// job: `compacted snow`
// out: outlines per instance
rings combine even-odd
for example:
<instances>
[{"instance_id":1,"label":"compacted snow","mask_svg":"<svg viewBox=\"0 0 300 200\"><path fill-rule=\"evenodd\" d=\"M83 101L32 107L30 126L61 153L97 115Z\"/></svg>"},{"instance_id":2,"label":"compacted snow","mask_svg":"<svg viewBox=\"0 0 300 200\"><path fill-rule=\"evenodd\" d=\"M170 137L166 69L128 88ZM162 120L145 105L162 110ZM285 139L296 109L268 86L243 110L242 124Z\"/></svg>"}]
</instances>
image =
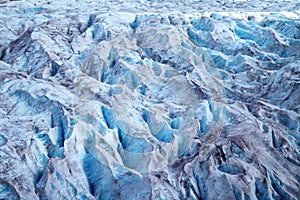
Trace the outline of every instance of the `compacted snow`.
<instances>
[{"instance_id":1,"label":"compacted snow","mask_svg":"<svg viewBox=\"0 0 300 200\"><path fill-rule=\"evenodd\" d=\"M0 199L190 199L299 199L300 181L300 39L299 2L295 1L141 1L71 1L0 1Z\"/></svg>"}]
</instances>

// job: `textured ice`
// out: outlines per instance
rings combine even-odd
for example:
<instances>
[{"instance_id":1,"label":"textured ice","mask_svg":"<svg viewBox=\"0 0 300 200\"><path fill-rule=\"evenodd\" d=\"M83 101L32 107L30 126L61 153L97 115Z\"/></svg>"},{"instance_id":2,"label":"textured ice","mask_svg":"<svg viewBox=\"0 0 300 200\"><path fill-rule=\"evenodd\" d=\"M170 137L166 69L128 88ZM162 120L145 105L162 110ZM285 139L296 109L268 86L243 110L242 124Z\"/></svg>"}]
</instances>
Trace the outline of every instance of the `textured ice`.
<instances>
[{"instance_id":1,"label":"textured ice","mask_svg":"<svg viewBox=\"0 0 300 200\"><path fill-rule=\"evenodd\" d=\"M176 7L173 2L141 1L136 4L129 3L97 1L85 2L46 2L14 1L0 6L1 53L0 59L0 199L239 199L298 199L300 195L300 131L300 67L300 23L298 13L196 13L198 4L191 1L194 6L187 10L187 5L182 2ZM147 13L140 11L151 4ZM156 13L154 8L160 9L163 13ZM83 12L87 6L92 10ZM167 6L170 12L164 12Z\"/></svg>"}]
</instances>

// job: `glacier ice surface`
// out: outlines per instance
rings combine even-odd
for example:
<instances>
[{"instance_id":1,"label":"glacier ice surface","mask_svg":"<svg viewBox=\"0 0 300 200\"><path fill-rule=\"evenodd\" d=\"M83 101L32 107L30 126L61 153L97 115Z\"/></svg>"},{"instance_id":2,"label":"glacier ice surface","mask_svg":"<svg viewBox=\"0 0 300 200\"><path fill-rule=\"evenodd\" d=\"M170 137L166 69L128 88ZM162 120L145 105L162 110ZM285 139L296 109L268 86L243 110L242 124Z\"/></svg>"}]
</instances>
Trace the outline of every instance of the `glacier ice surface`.
<instances>
[{"instance_id":1,"label":"glacier ice surface","mask_svg":"<svg viewBox=\"0 0 300 200\"><path fill-rule=\"evenodd\" d=\"M122 12L97 11L88 13L75 11L82 9L75 3L61 10L52 5L33 6L31 2L9 2L6 7L1 7L0 22L1 35L0 88L0 199L246 199L299 199L300 171L300 117L299 113L300 91L299 67L300 27L299 15L288 15L284 13L256 13L232 14L228 13L168 14L146 13L134 14L131 9L136 9L126 4ZM149 5L155 1L140 1ZM7 21L7 15L11 17L11 21Z\"/></svg>"}]
</instances>

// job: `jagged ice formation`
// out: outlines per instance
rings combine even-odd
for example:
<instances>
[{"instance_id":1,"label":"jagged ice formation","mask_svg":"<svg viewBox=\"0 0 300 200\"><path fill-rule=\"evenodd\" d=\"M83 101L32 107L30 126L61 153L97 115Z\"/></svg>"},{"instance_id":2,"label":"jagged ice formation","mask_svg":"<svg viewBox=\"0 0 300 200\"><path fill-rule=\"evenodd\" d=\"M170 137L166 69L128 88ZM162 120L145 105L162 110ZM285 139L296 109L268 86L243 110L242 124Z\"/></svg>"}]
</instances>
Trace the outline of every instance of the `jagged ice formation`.
<instances>
[{"instance_id":1,"label":"jagged ice formation","mask_svg":"<svg viewBox=\"0 0 300 200\"><path fill-rule=\"evenodd\" d=\"M5 14L1 14L0 110L0 199L238 199L298 199L300 195L300 150L299 146L300 96L300 22L298 17L278 13L270 14L245 13L237 15L224 13L182 14L135 14L128 12L79 14L73 11L52 17L44 8L24 8L23 14L29 13L26 20L6 21ZM36 17L30 17L34 13Z\"/></svg>"}]
</instances>

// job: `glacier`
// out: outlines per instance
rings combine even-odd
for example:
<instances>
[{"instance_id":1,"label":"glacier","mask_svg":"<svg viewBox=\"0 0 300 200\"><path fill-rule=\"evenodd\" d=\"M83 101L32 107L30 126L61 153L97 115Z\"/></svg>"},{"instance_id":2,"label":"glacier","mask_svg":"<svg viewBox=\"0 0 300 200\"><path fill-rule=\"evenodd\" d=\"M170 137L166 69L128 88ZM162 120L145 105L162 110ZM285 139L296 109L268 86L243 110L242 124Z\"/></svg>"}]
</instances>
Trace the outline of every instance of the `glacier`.
<instances>
[{"instance_id":1,"label":"glacier","mask_svg":"<svg viewBox=\"0 0 300 200\"><path fill-rule=\"evenodd\" d=\"M197 12L198 4L187 10L188 3L177 7L173 2L139 1L141 8L131 3L96 1L74 1L69 2L47 1L0 1L0 100L0 199L202 199L298 199L300 195L300 16L297 12L218 12ZM84 12L88 7L92 10ZM147 11L140 11L144 7Z\"/></svg>"}]
</instances>

